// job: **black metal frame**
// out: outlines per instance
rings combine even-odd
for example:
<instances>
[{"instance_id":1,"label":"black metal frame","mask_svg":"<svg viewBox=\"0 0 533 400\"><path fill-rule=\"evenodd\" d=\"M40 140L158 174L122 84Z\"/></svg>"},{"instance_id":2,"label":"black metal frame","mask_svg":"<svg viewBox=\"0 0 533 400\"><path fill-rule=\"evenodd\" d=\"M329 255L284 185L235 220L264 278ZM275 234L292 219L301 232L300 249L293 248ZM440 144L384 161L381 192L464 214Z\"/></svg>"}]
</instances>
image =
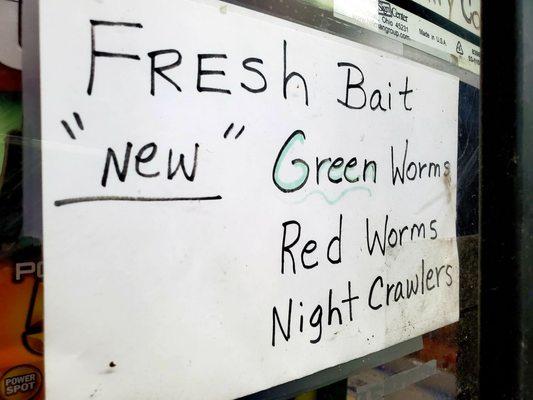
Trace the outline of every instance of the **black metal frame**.
<instances>
[{"instance_id":1,"label":"black metal frame","mask_svg":"<svg viewBox=\"0 0 533 400\"><path fill-rule=\"evenodd\" d=\"M481 306L480 331L480 391L482 399L533 399L532 337L533 315L533 119L532 111L533 93L533 71L530 58L533 51L532 35L533 3L528 0L516 0L505 2L484 1L482 12L482 109L481 124L482 128L481 151L481 287L480 302Z\"/></svg>"}]
</instances>

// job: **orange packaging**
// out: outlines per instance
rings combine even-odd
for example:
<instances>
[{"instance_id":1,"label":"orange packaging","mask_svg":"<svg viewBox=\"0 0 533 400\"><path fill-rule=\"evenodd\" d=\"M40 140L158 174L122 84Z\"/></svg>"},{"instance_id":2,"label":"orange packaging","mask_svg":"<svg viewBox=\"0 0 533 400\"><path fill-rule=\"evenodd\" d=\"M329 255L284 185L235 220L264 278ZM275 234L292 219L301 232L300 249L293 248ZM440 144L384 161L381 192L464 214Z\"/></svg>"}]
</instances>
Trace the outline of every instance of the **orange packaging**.
<instances>
[{"instance_id":1,"label":"orange packaging","mask_svg":"<svg viewBox=\"0 0 533 400\"><path fill-rule=\"evenodd\" d=\"M20 72L6 67L0 64L0 400L15 400L44 399L43 331L42 254L40 240L33 238L24 237L22 203L23 198L22 167L23 151L22 116Z\"/></svg>"}]
</instances>

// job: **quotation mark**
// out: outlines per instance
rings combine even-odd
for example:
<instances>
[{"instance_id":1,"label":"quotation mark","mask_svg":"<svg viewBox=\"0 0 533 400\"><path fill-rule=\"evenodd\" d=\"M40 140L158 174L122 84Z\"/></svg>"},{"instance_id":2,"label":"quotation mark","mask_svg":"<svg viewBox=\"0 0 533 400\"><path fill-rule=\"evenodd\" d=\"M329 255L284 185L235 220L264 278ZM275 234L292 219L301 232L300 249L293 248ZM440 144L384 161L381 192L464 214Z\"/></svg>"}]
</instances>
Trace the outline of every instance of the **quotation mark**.
<instances>
[{"instance_id":1,"label":"quotation mark","mask_svg":"<svg viewBox=\"0 0 533 400\"><path fill-rule=\"evenodd\" d=\"M230 125L225 132L223 136L226 139L233 128L234 127L234 123L231 123ZM235 136L234 139L238 139L241 135L243 132L245 128L244 124L242 127Z\"/></svg>"},{"instance_id":2,"label":"quotation mark","mask_svg":"<svg viewBox=\"0 0 533 400\"><path fill-rule=\"evenodd\" d=\"M76 140L76 137L73 132L68 123L64 120L62 120L61 123L66 131L73 140ZM77 125L80 130L83 131L84 129L83 123L78 113L73 111L73 115Z\"/></svg>"}]
</instances>

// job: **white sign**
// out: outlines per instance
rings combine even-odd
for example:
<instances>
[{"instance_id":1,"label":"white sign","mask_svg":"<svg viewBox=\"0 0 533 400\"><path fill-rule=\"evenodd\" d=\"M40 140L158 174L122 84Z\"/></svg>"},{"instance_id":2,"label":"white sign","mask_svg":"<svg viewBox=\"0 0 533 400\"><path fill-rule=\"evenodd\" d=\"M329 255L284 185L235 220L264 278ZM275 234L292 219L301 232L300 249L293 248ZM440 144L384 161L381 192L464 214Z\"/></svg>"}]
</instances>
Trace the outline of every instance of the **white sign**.
<instances>
[{"instance_id":1,"label":"white sign","mask_svg":"<svg viewBox=\"0 0 533 400\"><path fill-rule=\"evenodd\" d=\"M348 0L334 0L334 12L337 17L379 33L442 58L476 74L480 73L480 47L447 30L416 15L386 0L362 0L358 1Z\"/></svg>"},{"instance_id":2,"label":"white sign","mask_svg":"<svg viewBox=\"0 0 533 400\"><path fill-rule=\"evenodd\" d=\"M459 269L455 233L457 160L458 79L343 39L220 2L179 0L104 2L47 0L40 3L40 29L45 286L46 397L65 400L94 397L101 399L232 399L277 385L382 349L458 320Z\"/></svg>"}]
</instances>

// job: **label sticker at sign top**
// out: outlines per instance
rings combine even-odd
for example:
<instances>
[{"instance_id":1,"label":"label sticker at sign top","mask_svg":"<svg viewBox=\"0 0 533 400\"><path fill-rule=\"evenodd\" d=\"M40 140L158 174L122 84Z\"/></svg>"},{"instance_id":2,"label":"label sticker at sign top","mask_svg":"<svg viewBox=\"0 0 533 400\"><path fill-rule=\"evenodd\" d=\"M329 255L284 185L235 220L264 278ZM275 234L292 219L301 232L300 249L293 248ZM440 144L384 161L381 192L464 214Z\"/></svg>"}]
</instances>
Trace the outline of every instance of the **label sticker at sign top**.
<instances>
[{"instance_id":1,"label":"label sticker at sign top","mask_svg":"<svg viewBox=\"0 0 533 400\"><path fill-rule=\"evenodd\" d=\"M479 75L480 66L479 28L477 24L479 13L470 10L470 25L466 22L458 26L458 30L464 31L464 35L459 35L455 29L450 31L445 27L430 21L419 15L400 7L389 1L383 0L363 0L359 1L343 0L334 0L334 12L336 17L364 27L444 59ZM453 26L457 22L454 18L449 25ZM471 28L467 31L463 29L465 24ZM452 15L456 15L459 11L455 10Z\"/></svg>"},{"instance_id":2,"label":"label sticker at sign top","mask_svg":"<svg viewBox=\"0 0 533 400\"><path fill-rule=\"evenodd\" d=\"M479 37L480 35L481 23L481 15L480 0L448 0L444 1L438 0L412 0L432 11L433 11L446 18L452 22L462 27L475 34Z\"/></svg>"}]
</instances>

